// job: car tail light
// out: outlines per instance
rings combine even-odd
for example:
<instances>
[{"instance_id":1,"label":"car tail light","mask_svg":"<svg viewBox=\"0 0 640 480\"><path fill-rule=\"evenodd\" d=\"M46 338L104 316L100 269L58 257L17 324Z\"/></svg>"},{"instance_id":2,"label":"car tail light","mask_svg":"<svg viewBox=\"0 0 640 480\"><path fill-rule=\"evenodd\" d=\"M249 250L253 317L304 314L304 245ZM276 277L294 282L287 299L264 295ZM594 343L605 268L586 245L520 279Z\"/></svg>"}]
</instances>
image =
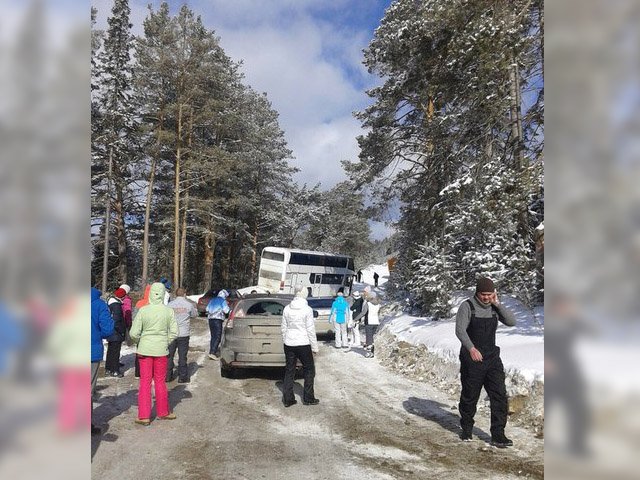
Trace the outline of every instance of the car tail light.
<instances>
[{"instance_id":1,"label":"car tail light","mask_svg":"<svg viewBox=\"0 0 640 480\"><path fill-rule=\"evenodd\" d=\"M282 281L280 283L280 290L283 290L285 285L285 283L286 282Z\"/></svg>"},{"instance_id":2,"label":"car tail light","mask_svg":"<svg viewBox=\"0 0 640 480\"><path fill-rule=\"evenodd\" d=\"M232 310L229 316L226 324L226 328L230 328L229 329L233 328L233 320L235 315L235 311Z\"/></svg>"}]
</instances>

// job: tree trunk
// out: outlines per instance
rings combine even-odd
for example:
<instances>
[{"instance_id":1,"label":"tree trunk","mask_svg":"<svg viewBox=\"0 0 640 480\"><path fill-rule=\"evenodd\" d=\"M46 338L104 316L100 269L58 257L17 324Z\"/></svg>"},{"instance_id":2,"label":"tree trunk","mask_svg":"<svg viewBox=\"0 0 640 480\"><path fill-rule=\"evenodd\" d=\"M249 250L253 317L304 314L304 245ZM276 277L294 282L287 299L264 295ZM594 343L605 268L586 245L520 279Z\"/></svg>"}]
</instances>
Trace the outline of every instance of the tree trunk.
<instances>
[{"instance_id":1,"label":"tree trunk","mask_svg":"<svg viewBox=\"0 0 640 480\"><path fill-rule=\"evenodd\" d=\"M212 278L214 258L214 250L215 242L214 233L208 232L204 238L204 258L203 262L204 266L202 289L205 291L210 289L212 284Z\"/></svg>"},{"instance_id":2,"label":"tree trunk","mask_svg":"<svg viewBox=\"0 0 640 480\"><path fill-rule=\"evenodd\" d=\"M177 124L177 138L176 155L175 178L175 187L174 227L174 244L173 267L173 282L175 286L180 284L179 272L180 252L180 177L182 146L181 147L182 131L182 116L183 106L180 102L178 113Z\"/></svg>"},{"instance_id":3,"label":"tree trunk","mask_svg":"<svg viewBox=\"0 0 640 480\"><path fill-rule=\"evenodd\" d=\"M109 238L111 210L111 182L113 166L113 146L110 146L109 153L108 168L107 181L106 202L105 225L103 264L102 281L102 293L106 292L107 286L108 269L109 247Z\"/></svg>"},{"instance_id":4,"label":"tree trunk","mask_svg":"<svg viewBox=\"0 0 640 480\"><path fill-rule=\"evenodd\" d=\"M189 200L188 191L186 191L185 196L183 210L181 236L180 259L180 281L178 285L179 287L183 287L186 263L186 250L187 228L187 213Z\"/></svg>"},{"instance_id":5,"label":"tree trunk","mask_svg":"<svg viewBox=\"0 0 640 480\"><path fill-rule=\"evenodd\" d=\"M257 266L257 252L258 230L258 224L257 220L256 220L252 237L252 249L251 268L250 272L252 284L257 284L256 274Z\"/></svg>"},{"instance_id":6,"label":"tree trunk","mask_svg":"<svg viewBox=\"0 0 640 480\"><path fill-rule=\"evenodd\" d=\"M127 283L128 277L126 228L124 219L125 215L123 201L123 190L121 185L116 182L115 185L115 194L116 196L114 204L115 222L116 234L118 250L118 266L117 270L118 282L123 283Z\"/></svg>"},{"instance_id":7,"label":"tree trunk","mask_svg":"<svg viewBox=\"0 0 640 480\"><path fill-rule=\"evenodd\" d=\"M146 196L145 215L142 252L142 271L141 288L144 288L148 279L148 265L149 243L150 212L156 168L160 151L161 137L164 117L161 113L157 132L156 149L153 156L150 170L148 190Z\"/></svg>"},{"instance_id":8,"label":"tree trunk","mask_svg":"<svg viewBox=\"0 0 640 480\"><path fill-rule=\"evenodd\" d=\"M521 106L520 103L520 88L519 71L516 58L512 56L512 62L509 69L510 87L510 115L512 140L514 148L514 163L518 172L525 167L524 162L524 154L522 134Z\"/></svg>"}]
</instances>

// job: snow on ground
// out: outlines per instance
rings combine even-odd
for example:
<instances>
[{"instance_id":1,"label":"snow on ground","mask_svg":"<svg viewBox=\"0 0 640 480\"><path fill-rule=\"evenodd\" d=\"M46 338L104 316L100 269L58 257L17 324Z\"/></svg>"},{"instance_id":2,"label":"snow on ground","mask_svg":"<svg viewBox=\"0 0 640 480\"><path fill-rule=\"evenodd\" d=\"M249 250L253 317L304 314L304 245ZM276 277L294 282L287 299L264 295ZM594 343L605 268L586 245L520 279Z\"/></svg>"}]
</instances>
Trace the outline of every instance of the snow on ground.
<instances>
[{"instance_id":1,"label":"snow on ground","mask_svg":"<svg viewBox=\"0 0 640 480\"><path fill-rule=\"evenodd\" d=\"M497 345L501 348L501 357L507 373L519 373L527 382L543 381L544 373L544 339L543 318L539 311L536 315L514 298L502 295L500 299L503 304L514 312L518 324L514 327L507 327L500 323L496 336ZM460 348L460 342L455 334L455 315L451 320L441 321L434 321L428 317L416 317L403 313L395 317L387 320L389 330L396 335L398 339L415 345L424 345L432 352L451 362L458 362L458 356ZM468 296L473 295L470 291Z\"/></svg>"},{"instance_id":2,"label":"snow on ground","mask_svg":"<svg viewBox=\"0 0 640 480\"><path fill-rule=\"evenodd\" d=\"M500 301L516 315L517 324L514 328L500 324L496 336L496 340L501 349L501 357L508 374L518 374L529 383L544 380L544 307L536 307L533 311L513 297L499 294ZM455 314L460 303L473 295L473 291L464 292L458 291L452 295L451 302L453 306L451 319L444 321L434 321L431 317L413 316L403 312L384 319L383 323L399 340L415 345L424 345L432 352L449 362L457 363L460 347L460 343L455 334ZM378 292L384 292L384 284L388 281L389 271L386 264L368 266L363 271L362 284L354 284L354 290L362 290L369 284L374 289L373 272L380 274Z\"/></svg>"}]
</instances>

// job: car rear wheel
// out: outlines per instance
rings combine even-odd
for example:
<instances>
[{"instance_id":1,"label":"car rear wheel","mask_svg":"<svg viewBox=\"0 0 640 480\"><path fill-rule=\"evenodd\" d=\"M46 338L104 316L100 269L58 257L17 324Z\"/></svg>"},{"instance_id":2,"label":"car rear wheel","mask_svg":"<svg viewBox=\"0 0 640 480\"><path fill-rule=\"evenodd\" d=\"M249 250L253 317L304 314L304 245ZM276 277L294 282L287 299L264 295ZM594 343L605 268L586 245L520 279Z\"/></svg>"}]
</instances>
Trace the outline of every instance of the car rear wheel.
<instances>
[{"instance_id":1,"label":"car rear wheel","mask_svg":"<svg viewBox=\"0 0 640 480\"><path fill-rule=\"evenodd\" d=\"M235 370L229 366L225 365L221 362L220 370L221 374L221 377L226 378L234 378L235 376Z\"/></svg>"}]
</instances>

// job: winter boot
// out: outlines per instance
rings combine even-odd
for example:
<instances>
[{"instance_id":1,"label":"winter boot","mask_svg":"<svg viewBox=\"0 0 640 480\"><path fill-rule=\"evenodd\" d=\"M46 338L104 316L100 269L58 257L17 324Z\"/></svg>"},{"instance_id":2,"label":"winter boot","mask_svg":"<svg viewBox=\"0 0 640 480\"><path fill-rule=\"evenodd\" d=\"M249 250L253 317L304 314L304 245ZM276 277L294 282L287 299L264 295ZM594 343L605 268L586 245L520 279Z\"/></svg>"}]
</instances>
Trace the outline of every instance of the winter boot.
<instances>
[{"instance_id":1,"label":"winter boot","mask_svg":"<svg viewBox=\"0 0 640 480\"><path fill-rule=\"evenodd\" d=\"M513 446L513 441L508 438L503 434L505 433L500 433L502 434L493 435L491 441L491 445L496 447L499 448L505 448L511 446Z\"/></svg>"}]
</instances>

